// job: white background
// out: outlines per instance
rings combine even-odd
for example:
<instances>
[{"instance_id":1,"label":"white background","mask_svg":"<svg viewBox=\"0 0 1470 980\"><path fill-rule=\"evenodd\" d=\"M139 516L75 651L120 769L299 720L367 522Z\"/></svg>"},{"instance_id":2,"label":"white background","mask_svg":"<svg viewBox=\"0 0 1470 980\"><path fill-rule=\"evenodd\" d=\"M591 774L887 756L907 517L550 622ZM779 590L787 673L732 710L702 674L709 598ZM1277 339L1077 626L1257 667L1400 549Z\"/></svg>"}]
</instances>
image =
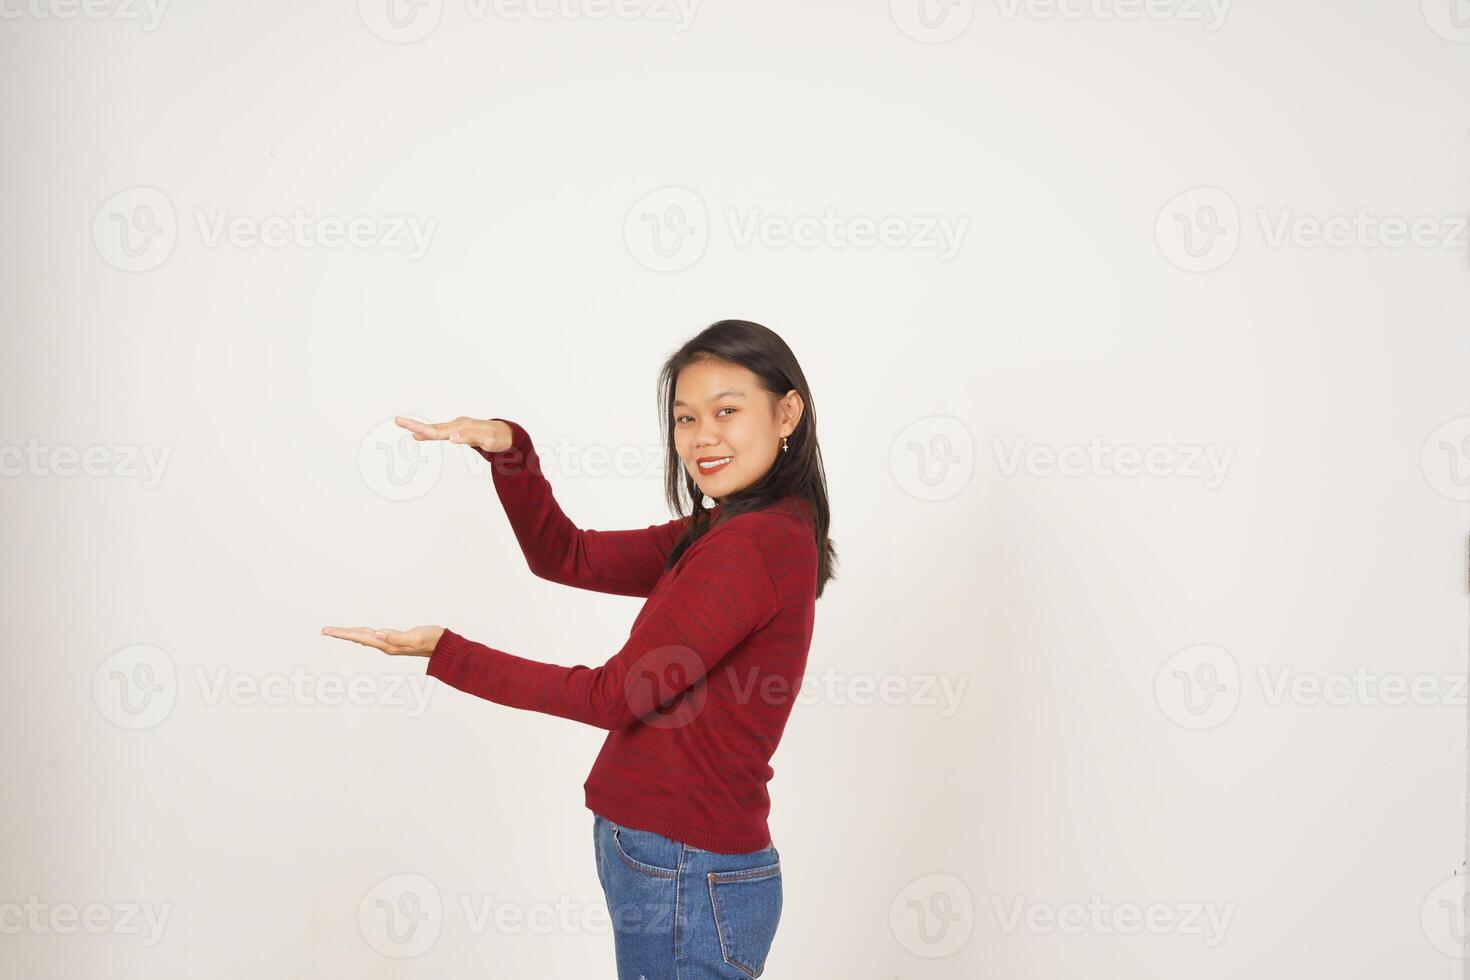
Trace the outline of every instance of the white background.
<instances>
[{"instance_id":1,"label":"white background","mask_svg":"<svg viewBox=\"0 0 1470 980\"><path fill-rule=\"evenodd\" d=\"M783 856L785 907L767 978L1463 977L1469 459L1465 237L1470 11L1415 3L971 4L797 2L625 7L634 17L430 0L394 29L381 2L69 7L3 0L0 24L0 270L6 684L0 751L0 972L34 978L612 976L582 785L603 733L425 683L422 661L400 661L317 634L321 625L442 625L523 657L600 664L625 638L639 600L574 592L528 574L482 465L465 449L384 443L392 415L513 417L533 434L565 510L584 528L640 527L662 519L653 380L664 356L713 319L754 318L786 338L813 384L840 571L819 604L805 690L774 761L772 835ZM1175 467L1129 477L1096 462L1069 473L1007 462L1014 448L1058 452L1096 439L1106 448L1170 446ZM1355 686L1342 704L1272 694L1280 677L1325 678L1431 678L1437 703L1385 705ZM367 241L333 247L306 233L270 247L208 233L222 215L247 230L300 211L308 225L363 218ZM377 899L409 888L442 904L408 945L385 941ZM59 934L51 912L96 903L113 925ZM319 704L323 678L359 678L373 704ZM802 247L779 236L830 210L840 231ZM395 246L392 215L433 227L421 255ZM1230 455L1213 482L1184 464L1188 446ZM1386 244L1382 220L1426 220L1420 243ZM1191 715L1189 678L1217 685L1215 716ZM478 925L486 902L551 926ZM965 228L951 255L922 230L939 217ZM862 244L861 223L892 219L890 241ZM630 473L599 469L599 451L642 459ZM153 943L129 904L168 916ZM166 461L156 480L125 459L136 449ZM304 672L277 704L249 692ZM951 712L925 678L966 686ZM1162 917L1153 931L1116 914L1130 905ZM65 459L103 446L92 476ZM863 681L909 692L884 704ZM1194 905L1229 917L1218 936Z\"/></svg>"}]
</instances>

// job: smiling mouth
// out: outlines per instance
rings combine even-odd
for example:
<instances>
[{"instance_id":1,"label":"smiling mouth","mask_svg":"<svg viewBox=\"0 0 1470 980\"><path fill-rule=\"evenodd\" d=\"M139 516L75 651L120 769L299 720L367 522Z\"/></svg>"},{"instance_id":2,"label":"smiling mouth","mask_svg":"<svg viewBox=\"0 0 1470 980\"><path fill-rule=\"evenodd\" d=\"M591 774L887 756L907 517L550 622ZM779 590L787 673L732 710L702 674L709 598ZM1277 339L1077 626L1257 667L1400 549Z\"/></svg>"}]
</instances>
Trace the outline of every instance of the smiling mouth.
<instances>
[{"instance_id":1,"label":"smiling mouth","mask_svg":"<svg viewBox=\"0 0 1470 980\"><path fill-rule=\"evenodd\" d=\"M730 463L734 457L724 457L724 458L707 462L696 462L700 471L706 473L717 471Z\"/></svg>"}]
</instances>

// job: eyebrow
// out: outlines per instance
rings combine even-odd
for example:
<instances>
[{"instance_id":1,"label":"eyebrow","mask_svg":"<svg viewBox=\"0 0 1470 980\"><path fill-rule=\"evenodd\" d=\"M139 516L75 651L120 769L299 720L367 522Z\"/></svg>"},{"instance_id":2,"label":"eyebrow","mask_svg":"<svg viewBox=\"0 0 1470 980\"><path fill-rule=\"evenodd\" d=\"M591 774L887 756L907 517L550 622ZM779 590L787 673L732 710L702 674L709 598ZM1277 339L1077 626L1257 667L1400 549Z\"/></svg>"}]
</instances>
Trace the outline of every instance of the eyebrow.
<instances>
[{"instance_id":1,"label":"eyebrow","mask_svg":"<svg viewBox=\"0 0 1470 980\"><path fill-rule=\"evenodd\" d=\"M734 389L726 389L712 395L709 401L713 402L721 399L727 396L738 397L745 397L745 393ZM687 403L681 400L677 399L672 403L676 407L682 406L687 408Z\"/></svg>"}]
</instances>

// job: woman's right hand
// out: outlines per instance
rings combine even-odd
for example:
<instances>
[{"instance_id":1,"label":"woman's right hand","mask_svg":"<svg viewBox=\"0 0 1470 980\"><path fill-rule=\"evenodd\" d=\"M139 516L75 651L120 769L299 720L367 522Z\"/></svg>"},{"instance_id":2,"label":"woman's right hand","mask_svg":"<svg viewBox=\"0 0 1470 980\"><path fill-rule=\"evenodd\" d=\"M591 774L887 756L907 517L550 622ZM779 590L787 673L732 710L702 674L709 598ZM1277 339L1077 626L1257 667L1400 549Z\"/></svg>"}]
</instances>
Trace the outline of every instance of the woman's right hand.
<instances>
[{"instance_id":1,"label":"woman's right hand","mask_svg":"<svg viewBox=\"0 0 1470 980\"><path fill-rule=\"evenodd\" d=\"M451 421L439 423L426 423L403 417L395 417L395 423L410 432L417 441L445 440L477 448L487 452L502 452L510 448L512 441L512 430L504 421L493 419L488 420L476 419L461 416Z\"/></svg>"}]
</instances>

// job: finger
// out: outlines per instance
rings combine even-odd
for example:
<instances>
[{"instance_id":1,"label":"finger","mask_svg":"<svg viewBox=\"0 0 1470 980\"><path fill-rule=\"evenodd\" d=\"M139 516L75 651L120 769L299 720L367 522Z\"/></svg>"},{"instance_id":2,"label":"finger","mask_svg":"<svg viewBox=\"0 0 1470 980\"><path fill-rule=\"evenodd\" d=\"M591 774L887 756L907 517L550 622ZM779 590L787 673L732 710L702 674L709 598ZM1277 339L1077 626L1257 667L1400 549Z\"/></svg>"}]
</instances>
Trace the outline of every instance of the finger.
<instances>
[{"instance_id":1,"label":"finger","mask_svg":"<svg viewBox=\"0 0 1470 980\"><path fill-rule=\"evenodd\" d=\"M395 423L409 431L418 439L436 439L441 437L433 425L404 417L395 417Z\"/></svg>"},{"instance_id":2,"label":"finger","mask_svg":"<svg viewBox=\"0 0 1470 980\"><path fill-rule=\"evenodd\" d=\"M447 439L452 442L461 443L465 441L463 435L473 420L462 417L453 420L434 424L432 428L435 433L435 437L442 440Z\"/></svg>"},{"instance_id":3,"label":"finger","mask_svg":"<svg viewBox=\"0 0 1470 980\"><path fill-rule=\"evenodd\" d=\"M447 422L433 423L414 423L426 438L439 439L444 439L461 424L461 420L452 420Z\"/></svg>"},{"instance_id":4,"label":"finger","mask_svg":"<svg viewBox=\"0 0 1470 980\"><path fill-rule=\"evenodd\" d=\"M379 636L379 631L365 627L325 627L321 630L323 634L369 646L386 652L386 641Z\"/></svg>"},{"instance_id":5,"label":"finger","mask_svg":"<svg viewBox=\"0 0 1470 980\"><path fill-rule=\"evenodd\" d=\"M492 430L492 422L486 420L466 419L456 420L456 428L451 431L450 438L452 442L477 446L485 446L485 439Z\"/></svg>"}]
</instances>

